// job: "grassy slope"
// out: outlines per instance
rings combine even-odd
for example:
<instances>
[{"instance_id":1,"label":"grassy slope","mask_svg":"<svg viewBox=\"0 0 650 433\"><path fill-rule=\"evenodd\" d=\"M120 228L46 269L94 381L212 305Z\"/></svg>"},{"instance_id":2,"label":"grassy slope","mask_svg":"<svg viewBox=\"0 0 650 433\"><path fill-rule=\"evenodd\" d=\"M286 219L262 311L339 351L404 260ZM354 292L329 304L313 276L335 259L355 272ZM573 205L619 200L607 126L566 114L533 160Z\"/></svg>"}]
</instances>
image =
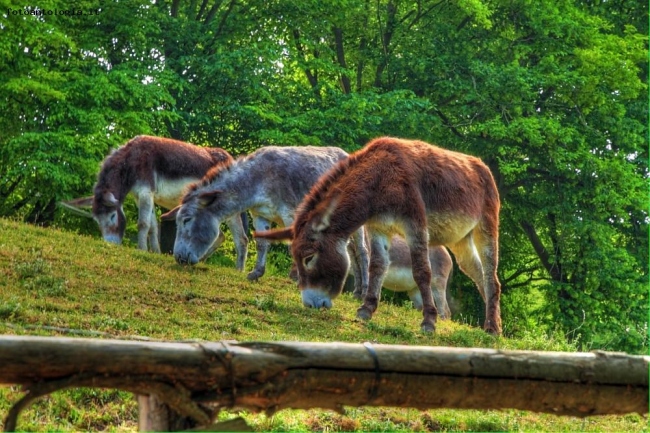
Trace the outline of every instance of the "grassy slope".
<instances>
[{"instance_id":1,"label":"grassy slope","mask_svg":"<svg viewBox=\"0 0 650 433\"><path fill-rule=\"evenodd\" d=\"M41 326L49 326L107 333L117 337L135 335L171 340L194 339L210 340L233 339L241 341L266 340L374 342L425 345L547 350L573 350L569 344L544 335L518 340L490 337L480 329L449 321L441 322L434 336L418 333L421 314L405 306L383 303L372 321L366 324L353 319L358 302L344 294L330 311L304 309L294 284L286 278L267 276L257 283L248 282L244 275L229 267L201 264L193 268L177 266L172 257L152 254L107 244L98 239L50 229L44 229L0 219L0 332L6 334L57 335ZM646 431L648 420L636 415L579 419L536 414L520 411L470 411L434 410L423 413L405 409L350 408L345 415L316 411L284 411L272 417L246 414L247 419L257 430L380 431L450 431L552 430L557 431ZM136 406L129 394L116 391L86 389L60 392L41 400L22 416L18 427L29 430L136 430ZM0 414L3 418L9 407L21 395L16 387L0 387Z\"/></svg>"}]
</instances>

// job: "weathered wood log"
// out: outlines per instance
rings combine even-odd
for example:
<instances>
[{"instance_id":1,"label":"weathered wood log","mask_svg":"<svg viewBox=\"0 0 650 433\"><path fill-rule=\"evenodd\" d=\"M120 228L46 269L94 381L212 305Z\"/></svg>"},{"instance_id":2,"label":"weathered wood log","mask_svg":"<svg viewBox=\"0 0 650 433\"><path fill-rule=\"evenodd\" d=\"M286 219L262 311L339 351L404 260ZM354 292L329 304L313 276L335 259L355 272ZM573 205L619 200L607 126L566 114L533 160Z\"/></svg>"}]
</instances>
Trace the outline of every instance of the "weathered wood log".
<instances>
[{"instance_id":1,"label":"weathered wood log","mask_svg":"<svg viewBox=\"0 0 650 433\"><path fill-rule=\"evenodd\" d=\"M198 421L202 425L222 408L236 408L271 412L286 408L322 408L339 410L344 406L383 406L429 408L498 409L510 408L576 416L648 412L648 369L650 357L601 352L589 353L546 352L338 343L323 343L143 342L73 338L0 336L0 383L13 384L18 383L33 388L49 382L65 379L66 387L91 386L124 389L143 395L154 394L175 410Z\"/></svg>"}]
</instances>

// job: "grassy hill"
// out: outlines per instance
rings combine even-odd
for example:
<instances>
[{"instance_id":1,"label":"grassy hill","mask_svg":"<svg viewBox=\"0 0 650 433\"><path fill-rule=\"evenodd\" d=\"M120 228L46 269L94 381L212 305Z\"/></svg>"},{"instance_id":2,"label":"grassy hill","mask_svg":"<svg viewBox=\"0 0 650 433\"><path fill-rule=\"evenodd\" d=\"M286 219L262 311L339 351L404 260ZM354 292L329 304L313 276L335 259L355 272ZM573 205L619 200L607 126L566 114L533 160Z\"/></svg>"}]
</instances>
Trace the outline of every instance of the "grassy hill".
<instances>
[{"instance_id":1,"label":"grassy hill","mask_svg":"<svg viewBox=\"0 0 650 433\"><path fill-rule=\"evenodd\" d=\"M171 257L142 252L130 247L110 245L99 239L53 229L40 228L0 219L0 333L23 335L55 335L122 338L141 336L166 340L319 341L373 342L395 344L571 351L576 349L566 342L547 335L530 335L523 339L491 337L478 328L449 321L440 322L434 336L419 333L421 314L406 305L383 303L370 323L358 322L354 317L358 302L347 294L342 295L331 310L308 310L303 307L295 284L287 278L268 275L253 284L231 266L215 264L229 262L228 244L224 256L194 267L181 267ZM382 408L348 408L345 415L319 411L283 411L273 416L243 414L250 424L259 431L539 431L647 431L647 419L638 415L595 417L584 419L535 414L523 411L413 410ZM21 416L18 428L26 430L137 430L135 400L127 393L110 390L82 389L58 392L39 401ZM4 418L11 404L21 396L18 387L0 387L0 416ZM233 413L222 413L223 418L233 417Z\"/></svg>"}]
</instances>

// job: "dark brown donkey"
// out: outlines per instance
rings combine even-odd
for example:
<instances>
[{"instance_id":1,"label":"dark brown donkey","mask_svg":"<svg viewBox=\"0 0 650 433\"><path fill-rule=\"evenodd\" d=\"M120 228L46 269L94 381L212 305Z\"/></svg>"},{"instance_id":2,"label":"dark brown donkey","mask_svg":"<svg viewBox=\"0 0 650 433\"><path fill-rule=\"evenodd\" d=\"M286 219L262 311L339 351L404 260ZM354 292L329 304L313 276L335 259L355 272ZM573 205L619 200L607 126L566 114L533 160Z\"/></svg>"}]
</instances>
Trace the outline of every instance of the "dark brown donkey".
<instances>
[{"instance_id":1,"label":"dark brown donkey","mask_svg":"<svg viewBox=\"0 0 650 433\"><path fill-rule=\"evenodd\" d=\"M73 200L67 204L79 206L90 199L93 217L98 223L104 239L112 243L121 244L127 222L122 207L127 194L134 194L139 211L138 222L138 249L147 250L147 243L153 252L160 252L157 221L154 204L170 209L178 205L188 185L199 180L215 165L233 161L232 156L223 149L196 146L185 142L159 137L141 135L135 137L104 159L92 197ZM243 270L246 258L248 241L242 224L241 217L238 215L227 221L233 235L237 251L237 268Z\"/></svg>"},{"instance_id":2,"label":"dark brown donkey","mask_svg":"<svg viewBox=\"0 0 650 433\"><path fill-rule=\"evenodd\" d=\"M389 261L387 252L393 233L402 234L410 248L413 276L422 297L424 317L421 326L424 331L434 331L438 313L430 289L431 271L427 248L444 245L452 251L461 270L473 280L486 303L485 331L501 334L500 301L500 284L496 275L498 260L498 226L500 203L498 192L489 168L478 158L433 146L424 142L385 137L373 140L365 147L339 163L317 182L298 208L293 225L287 228L256 233L256 237L275 240L292 239L291 251L299 270L299 284L304 305L312 307L332 307L331 299L339 295L349 267L345 244L352 232L365 224L371 239L369 287L362 306L357 310L357 317L368 321L377 308L380 290Z\"/></svg>"}]
</instances>

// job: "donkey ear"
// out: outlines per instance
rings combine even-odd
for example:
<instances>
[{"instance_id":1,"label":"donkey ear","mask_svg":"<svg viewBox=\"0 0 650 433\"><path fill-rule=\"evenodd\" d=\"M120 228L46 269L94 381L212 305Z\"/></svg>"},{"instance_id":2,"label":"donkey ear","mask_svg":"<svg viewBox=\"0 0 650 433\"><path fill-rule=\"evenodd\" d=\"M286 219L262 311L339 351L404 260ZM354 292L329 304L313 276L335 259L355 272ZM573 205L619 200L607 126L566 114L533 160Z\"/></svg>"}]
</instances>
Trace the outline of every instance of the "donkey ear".
<instances>
[{"instance_id":1,"label":"donkey ear","mask_svg":"<svg viewBox=\"0 0 650 433\"><path fill-rule=\"evenodd\" d=\"M173 209L161 215L161 219L162 221L166 221L175 220L177 214L181 207L181 205L180 205L178 206L177 206Z\"/></svg>"},{"instance_id":2,"label":"donkey ear","mask_svg":"<svg viewBox=\"0 0 650 433\"><path fill-rule=\"evenodd\" d=\"M222 191L220 190L214 190L216 191L204 192L200 194L199 193L198 199L200 207L204 208L210 206L215 200Z\"/></svg>"},{"instance_id":3,"label":"donkey ear","mask_svg":"<svg viewBox=\"0 0 650 433\"><path fill-rule=\"evenodd\" d=\"M92 204L94 199L93 195L89 197L83 197L74 199L67 201L59 201L58 205L79 216L93 218L93 214L83 209L92 207Z\"/></svg>"},{"instance_id":4,"label":"donkey ear","mask_svg":"<svg viewBox=\"0 0 650 433\"><path fill-rule=\"evenodd\" d=\"M86 197L81 197L66 201L61 202L66 205L78 208L87 208L92 207L94 196L88 196Z\"/></svg>"},{"instance_id":5,"label":"donkey ear","mask_svg":"<svg viewBox=\"0 0 650 433\"><path fill-rule=\"evenodd\" d=\"M294 234L293 225L285 228L271 230L261 231L257 231L253 232L253 237L258 238L265 239L273 241L282 241L291 240L294 238Z\"/></svg>"},{"instance_id":6,"label":"donkey ear","mask_svg":"<svg viewBox=\"0 0 650 433\"><path fill-rule=\"evenodd\" d=\"M118 201L115 197L112 192L105 192L102 196L102 202L105 206L110 207L116 207L120 206Z\"/></svg>"},{"instance_id":7,"label":"donkey ear","mask_svg":"<svg viewBox=\"0 0 650 433\"><path fill-rule=\"evenodd\" d=\"M312 225L313 230L317 232L322 232L330 226L331 216L335 211L339 201L336 197L331 200L324 211L321 215L316 217Z\"/></svg>"}]
</instances>

